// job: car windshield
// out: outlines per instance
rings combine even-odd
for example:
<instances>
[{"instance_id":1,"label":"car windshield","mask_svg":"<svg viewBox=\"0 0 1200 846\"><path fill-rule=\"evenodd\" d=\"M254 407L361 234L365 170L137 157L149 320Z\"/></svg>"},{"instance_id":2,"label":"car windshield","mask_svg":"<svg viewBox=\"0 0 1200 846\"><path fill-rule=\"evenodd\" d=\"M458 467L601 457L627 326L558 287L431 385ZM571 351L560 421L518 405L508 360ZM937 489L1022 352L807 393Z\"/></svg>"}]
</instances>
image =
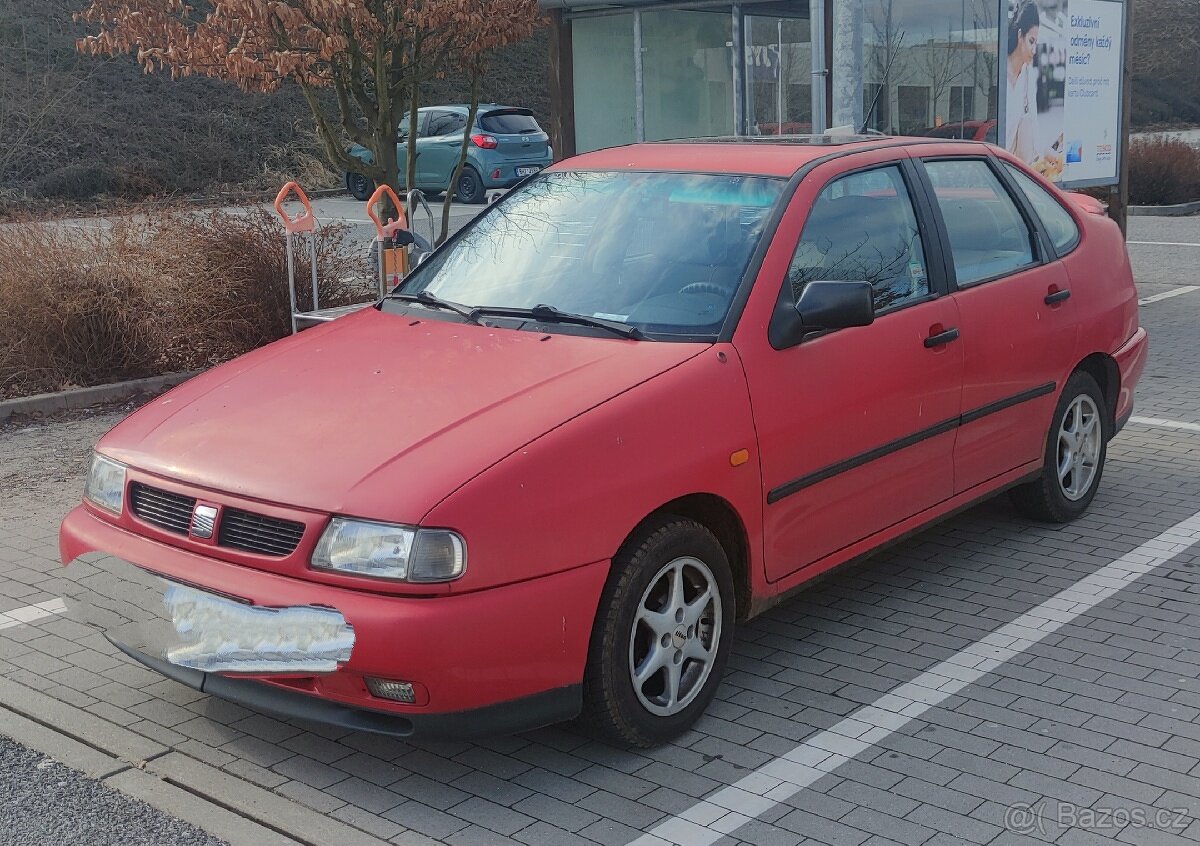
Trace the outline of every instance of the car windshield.
<instances>
[{"instance_id":1,"label":"car windshield","mask_svg":"<svg viewBox=\"0 0 1200 846\"><path fill-rule=\"evenodd\" d=\"M426 292L444 300L474 307L524 309L546 304L562 312L621 324L664 339L716 335L724 321L750 259L763 234L768 217L784 191L783 179L709 174L621 172L548 172L510 193L411 274L399 291L413 295Z\"/></svg>"}]
</instances>

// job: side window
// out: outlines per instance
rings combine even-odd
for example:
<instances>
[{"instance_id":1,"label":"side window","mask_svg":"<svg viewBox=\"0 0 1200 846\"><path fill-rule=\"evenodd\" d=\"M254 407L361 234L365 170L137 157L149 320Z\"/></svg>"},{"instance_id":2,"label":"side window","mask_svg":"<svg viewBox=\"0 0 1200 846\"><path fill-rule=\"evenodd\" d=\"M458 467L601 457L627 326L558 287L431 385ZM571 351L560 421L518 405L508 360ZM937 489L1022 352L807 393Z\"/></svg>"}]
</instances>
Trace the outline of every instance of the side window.
<instances>
[{"instance_id":1,"label":"side window","mask_svg":"<svg viewBox=\"0 0 1200 846\"><path fill-rule=\"evenodd\" d=\"M407 115L405 116L398 125L397 132L397 141L403 143L407 141L409 124ZM417 118L417 138L425 137L425 128L427 125L428 114L424 112L419 112Z\"/></svg>"},{"instance_id":2,"label":"side window","mask_svg":"<svg viewBox=\"0 0 1200 846\"><path fill-rule=\"evenodd\" d=\"M911 198L898 166L887 166L838 178L825 187L813 204L788 270L788 280L796 298L807 283L813 281L868 281L874 290L874 304L877 312L926 296L930 291L926 261Z\"/></svg>"},{"instance_id":3,"label":"side window","mask_svg":"<svg viewBox=\"0 0 1200 846\"><path fill-rule=\"evenodd\" d=\"M957 282L961 286L1007 274L1035 263L1032 235L1026 222L1012 199L986 161L975 159L924 161L947 229Z\"/></svg>"},{"instance_id":4,"label":"side window","mask_svg":"<svg viewBox=\"0 0 1200 846\"><path fill-rule=\"evenodd\" d=\"M451 135L463 130L466 124L466 116L455 112L433 112L430 117L427 132L424 134L428 137L434 137Z\"/></svg>"},{"instance_id":5,"label":"side window","mask_svg":"<svg viewBox=\"0 0 1200 846\"><path fill-rule=\"evenodd\" d=\"M1012 165L1005 163L1005 167L1030 202L1056 249L1061 254L1074 246L1079 237L1079 232L1074 220L1068 212L1040 185L1026 174Z\"/></svg>"}]
</instances>

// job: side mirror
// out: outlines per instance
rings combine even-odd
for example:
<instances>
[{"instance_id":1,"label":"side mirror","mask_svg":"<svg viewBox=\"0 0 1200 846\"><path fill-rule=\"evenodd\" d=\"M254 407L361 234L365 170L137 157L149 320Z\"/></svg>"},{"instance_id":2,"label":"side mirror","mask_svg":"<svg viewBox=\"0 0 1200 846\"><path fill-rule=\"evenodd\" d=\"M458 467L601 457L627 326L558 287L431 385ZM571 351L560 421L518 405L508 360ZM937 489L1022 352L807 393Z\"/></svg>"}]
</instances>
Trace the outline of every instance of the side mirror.
<instances>
[{"instance_id":1,"label":"side mirror","mask_svg":"<svg viewBox=\"0 0 1200 846\"><path fill-rule=\"evenodd\" d=\"M794 306L791 302L789 286L785 286L771 321L768 334L771 345L776 349L784 349L800 344L809 333L869 325L874 321L873 290L869 282L812 281L806 284Z\"/></svg>"},{"instance_id":2,"label":"side mirror","mask_svg":"<svg viewBox=\"0 0 1200 846\"><path fill-rule=\"evenodd\" d=\"M871 325L874 319L873 290L869 282L843 282L815 281L807 284L802 290L795 307L807 331L828 330Z\"/></svg>"}]
</instances>

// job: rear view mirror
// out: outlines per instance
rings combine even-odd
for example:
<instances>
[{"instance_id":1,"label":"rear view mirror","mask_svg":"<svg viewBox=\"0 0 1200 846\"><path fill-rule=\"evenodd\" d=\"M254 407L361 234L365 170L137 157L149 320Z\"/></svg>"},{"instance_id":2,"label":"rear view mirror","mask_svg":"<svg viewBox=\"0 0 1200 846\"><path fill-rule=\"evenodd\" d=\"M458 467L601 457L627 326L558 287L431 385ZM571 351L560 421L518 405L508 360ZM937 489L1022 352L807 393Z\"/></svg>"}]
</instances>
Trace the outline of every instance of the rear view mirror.
<instances>
[{"instance_id":1,"label":"rear view mirror","mask_svg":"<svg viewBox=\"0 0 1200 846\"><path fill-rule=\"evenodd\" d=\"M869 282L813 281L804 285L796 302L791 302L791 286L785 284L768 329L768 339L774 349L785 349L801 343L808 334L823 331L870 325L874 319L873 290Z\"/></svg>"}]
</instances>

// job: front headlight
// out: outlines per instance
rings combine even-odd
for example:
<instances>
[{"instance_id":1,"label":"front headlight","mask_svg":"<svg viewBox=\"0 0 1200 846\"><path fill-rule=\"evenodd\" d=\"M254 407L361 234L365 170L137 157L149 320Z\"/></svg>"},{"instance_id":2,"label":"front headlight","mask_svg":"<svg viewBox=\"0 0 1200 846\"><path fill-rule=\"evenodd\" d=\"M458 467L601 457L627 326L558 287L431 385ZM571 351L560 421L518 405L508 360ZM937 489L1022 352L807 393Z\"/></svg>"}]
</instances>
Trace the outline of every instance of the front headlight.
<instances>
[{"instance_id":1,"label":"front headlight","mask_svg":"<svg viewBox=\"0 0 1200 846\"><path fill-rule=\"evenodd\" d=\"M456 580L465 571L466 545L460 536L447 530L421 529L406 526L334 517L320 539L312 555L311 564L314 568L384 579L423 583Z\"/></svg>"},{"instance_id":2,"label":"front headlight","mask_svg":"<svg viewBox=\"0 0 1200 846\"><path fill-rule=\"evenodd\" d=\"M84 498L96 506L119 516L122 511L126 466L94 452L84 492Z\"/></svg>"}]
</instances>

